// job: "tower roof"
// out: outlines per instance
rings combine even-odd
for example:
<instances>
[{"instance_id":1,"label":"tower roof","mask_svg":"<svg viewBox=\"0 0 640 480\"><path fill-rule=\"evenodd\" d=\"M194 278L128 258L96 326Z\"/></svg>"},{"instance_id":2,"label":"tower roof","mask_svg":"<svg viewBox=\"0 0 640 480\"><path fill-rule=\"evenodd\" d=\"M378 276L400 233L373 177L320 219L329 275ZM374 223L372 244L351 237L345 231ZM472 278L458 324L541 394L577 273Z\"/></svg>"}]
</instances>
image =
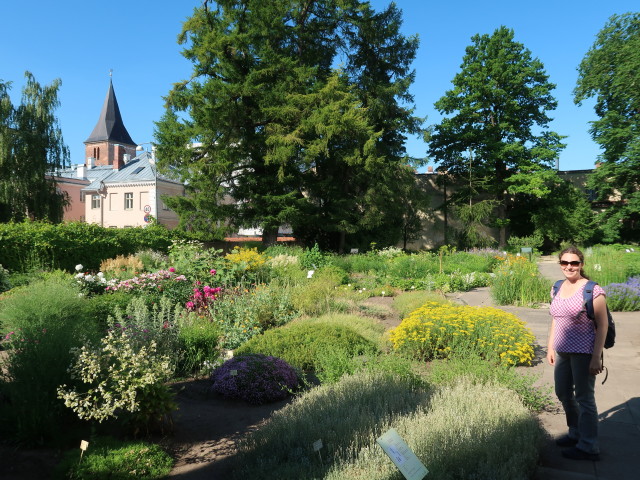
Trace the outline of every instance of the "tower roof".
<instances>
[{"instance_id":1,"label":"tower roof","mask_svg":"<svg viewBox=\"0 0 640 480\"><path fill-rule=\"evenodd\" d=\"M103 141L111 141L128 145L136 145L131 138L123 123L114 91L111 79L109 87L102 109L99 119L90 136L84 143L89 143Z\"/></svg>"}]
</instances>

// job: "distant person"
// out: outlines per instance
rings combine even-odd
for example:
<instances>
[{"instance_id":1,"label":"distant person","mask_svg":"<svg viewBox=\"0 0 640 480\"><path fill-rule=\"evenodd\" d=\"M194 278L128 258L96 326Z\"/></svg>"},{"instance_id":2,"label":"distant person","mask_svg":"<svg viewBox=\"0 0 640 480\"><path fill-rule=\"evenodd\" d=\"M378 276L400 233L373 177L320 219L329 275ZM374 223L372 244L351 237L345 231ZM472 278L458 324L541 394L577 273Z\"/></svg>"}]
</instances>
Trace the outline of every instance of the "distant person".
<instances>
[{"instance_id":1,"label":"distant person","mask_svg":"<svg viewBox=\"0 0 640 480\"><path fill-rule=\"evenodd\" d=\"M557 439L556 444L562 447L568 447L561 452L564 457L577 460L599 460L598 427L598 416L595 398L595 377L603 371L603 349L608 326L605 291L597 284L593 289L593 302L595 322L588 318L583 300L583 291L589 279L583 271L584 257L580 250L572 246L562 251L559 256L561 270L565 278L555 297L551 291L552 299L550 310L552 321L549 335L547 360L554 368L555 392L564 409L569 430L567 434Z\"/></svg>"}]
</instances>

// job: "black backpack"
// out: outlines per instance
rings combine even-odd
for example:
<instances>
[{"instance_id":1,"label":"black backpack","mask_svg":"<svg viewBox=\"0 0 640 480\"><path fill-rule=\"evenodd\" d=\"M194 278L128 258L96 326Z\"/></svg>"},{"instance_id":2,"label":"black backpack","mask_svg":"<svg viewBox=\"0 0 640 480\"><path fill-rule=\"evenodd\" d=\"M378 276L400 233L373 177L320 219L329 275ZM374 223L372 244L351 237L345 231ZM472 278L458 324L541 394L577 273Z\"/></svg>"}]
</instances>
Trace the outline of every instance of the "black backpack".
<instances>
[{"instance_id":1,"label":"black backpack","mask_svg":"<svg viewBox=\"0 0 640 480\"><path fill-rule=\"evenodd\" d=\"M586 310L587 316L595 323L595 318L593 304L593 288L597 283L593 281L589 280L585 286L583 293L583 304ZM615 330L615 323L609 310L608 305L606 309L608 320L608 329L604 344L604 348L610 348L614 346L616 333ZM561 286L564 280L558 280L553 287L553 297L555 297Z\"/></svg>"}]
</instances>

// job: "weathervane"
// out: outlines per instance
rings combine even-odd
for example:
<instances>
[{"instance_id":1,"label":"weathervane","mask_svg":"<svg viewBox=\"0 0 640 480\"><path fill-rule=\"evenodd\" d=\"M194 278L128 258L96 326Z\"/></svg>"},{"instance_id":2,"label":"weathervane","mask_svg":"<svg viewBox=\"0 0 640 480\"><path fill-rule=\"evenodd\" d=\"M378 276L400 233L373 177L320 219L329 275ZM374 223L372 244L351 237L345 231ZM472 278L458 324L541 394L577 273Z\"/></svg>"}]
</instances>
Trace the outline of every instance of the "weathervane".
<instances>
[{"instance_id":1,"label":"weathervane","mask_svg":"<svg viewBox=\"0 0 640 480\"><path fill-rule=\"evenodd\" d=\"M110 68L109 73L110 78L112 78L113 69L111 69Z\"/></svg>"}]
</instances>

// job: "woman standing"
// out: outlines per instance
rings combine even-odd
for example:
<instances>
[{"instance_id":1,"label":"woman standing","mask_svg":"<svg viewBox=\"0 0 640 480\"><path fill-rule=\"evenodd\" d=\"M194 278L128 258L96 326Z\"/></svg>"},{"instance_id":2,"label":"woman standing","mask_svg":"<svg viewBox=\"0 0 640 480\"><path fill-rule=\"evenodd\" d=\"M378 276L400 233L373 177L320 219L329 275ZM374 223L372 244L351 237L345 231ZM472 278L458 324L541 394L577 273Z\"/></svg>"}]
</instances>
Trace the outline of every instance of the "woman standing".
<instances>
[{"instance_id":1,"label":"woman standing","mask_svg":"<svg viewBox=\"0 0 640 480\"><path fill-rule=\"evenodd\" d=\"M552 320L548 343L547 361L554 366L555 392L563 406L569 431L566 435L557 439L556 444L563 447L571 447L561 451L564 457L579 460L599 460L598 429L598 416L595 398L595 376L603 371L602 356L607 329L606 299L604 290L598 285L593 286L593 302L595 322L588 318L583 301L583 291L588 280L583 270L584 257L581 251L575 247L568 247L559 254L561 270L565 279L557 293L552 299L550 310Z\"/></svg>"}]
</instances>

